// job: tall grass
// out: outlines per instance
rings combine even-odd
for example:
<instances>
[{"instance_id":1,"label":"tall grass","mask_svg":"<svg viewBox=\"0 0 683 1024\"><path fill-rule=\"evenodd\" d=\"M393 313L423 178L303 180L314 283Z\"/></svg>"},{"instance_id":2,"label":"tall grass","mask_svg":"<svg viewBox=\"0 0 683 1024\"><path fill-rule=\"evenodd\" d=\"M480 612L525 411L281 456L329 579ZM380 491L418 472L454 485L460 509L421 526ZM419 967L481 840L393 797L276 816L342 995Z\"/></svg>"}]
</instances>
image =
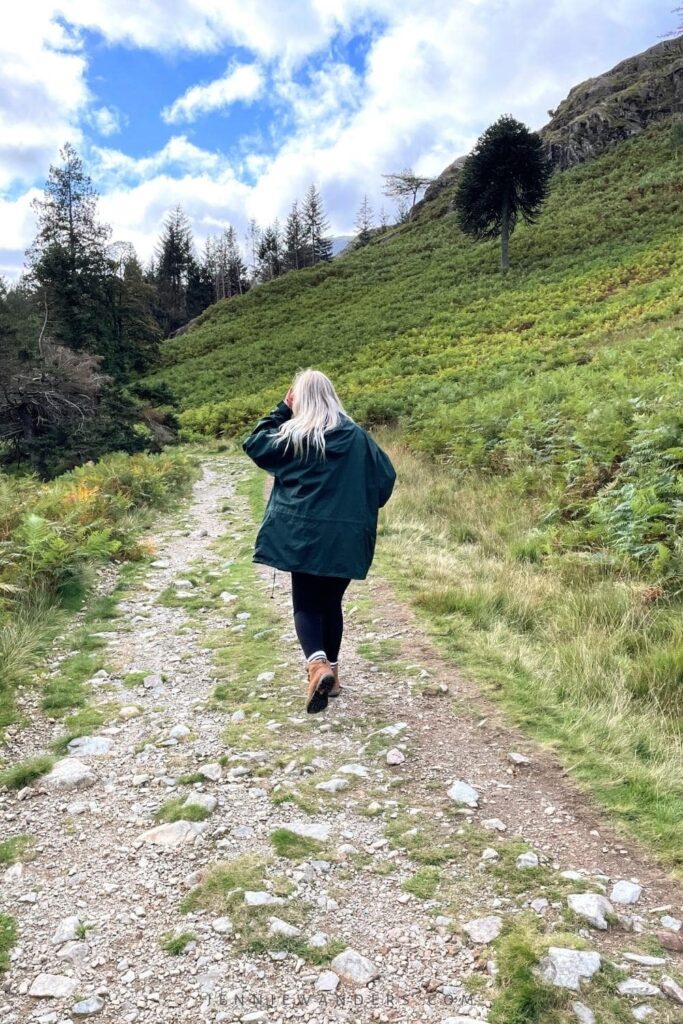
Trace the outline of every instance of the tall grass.
<instances>
[{"instance_id":1,"label":"tall grass","mask_svg":"<svg viewBox=\"0 0 683 1024\"><path fill-rule=\"evenodd\" d=\"M516 491L509 480L461 476L384 439L398 468L399 487L383 515L381 557L388 575L410 599L446 654L484 684L487 692L506 707L516 721L557 752L577 780L584 784L627 830L647 840L670 864L682 866L680 823L683 818L683 660L683 609L680 601L645 586L637 576L571 552L554 551L538 527L539 505Z\"/></svg>"},{"instance_id":2,"label":"tall grass","mask_svg":"<svg viewBox=\"0 0 683 1024\"><path fill-rule=\"evenodd\" d=\"M186 491L196 472L191 460L176 452L157 456L117 454L84 466L44 484L31 477L17 478L0 474L0 730L14 719L13 695L17 686L31 678L61 622L60 610L79 606L91 580L93 566L106 561L138 560L148 552L139 535L150 510L168 506Z\"/></svg>"}]
</instances>

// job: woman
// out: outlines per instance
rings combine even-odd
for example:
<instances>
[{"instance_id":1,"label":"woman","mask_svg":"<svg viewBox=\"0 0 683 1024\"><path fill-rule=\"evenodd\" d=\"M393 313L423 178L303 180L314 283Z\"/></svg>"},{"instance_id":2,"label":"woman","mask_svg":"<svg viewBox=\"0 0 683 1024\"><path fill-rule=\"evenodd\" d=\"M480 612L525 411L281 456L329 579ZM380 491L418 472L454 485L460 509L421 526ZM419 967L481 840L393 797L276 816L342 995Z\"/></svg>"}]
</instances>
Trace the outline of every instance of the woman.
<instances>
[{"instance_id":1,"label":"woman","mask_svg":"<svg viewBox=\"0 0 683 1024\"><path fill-rule=\"evenodd\" d=\"M260 420L242 448L256 464L274 476L274 484L256 542L254 561L291 573L294 620L297 635L307 661L307 711L314 714L327 708L329 698L340 694L338 657L343 631L342 598L351 579L365 579L371 564L375 547L378 509L389 500L395 481L395 471L386 453L345 413L331 381L322 372L308 368L297 375L284 400L270 414Z\"/></svg>"}]
</instances>

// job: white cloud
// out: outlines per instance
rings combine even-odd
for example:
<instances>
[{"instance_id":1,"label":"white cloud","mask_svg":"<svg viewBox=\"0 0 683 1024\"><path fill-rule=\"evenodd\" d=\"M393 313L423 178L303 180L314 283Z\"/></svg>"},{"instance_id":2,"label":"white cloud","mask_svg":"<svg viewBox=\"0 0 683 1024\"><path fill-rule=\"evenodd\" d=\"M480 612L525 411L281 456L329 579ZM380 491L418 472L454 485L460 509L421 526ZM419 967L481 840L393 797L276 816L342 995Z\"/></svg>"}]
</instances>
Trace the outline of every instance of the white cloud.
<instances>
[{"instance_id":1,"label":"white cloud","mask_svg":"<svg viewBox=\"0 0 683 1024\"><path fill-rule=\"evenodd\" d=\"M78 127L78 115L90 99L85 78L87 64L77 34L36 12L27 4L14 6L12 12L3 14L3 31L0 37L0 189L5 190L18 181L31 182L45 171L67 139L79 144L82 136Z\"/></svg>"},{"instance_id":2,"label":"white cloud","mask_svg":"<svg viewBox=\"0 0 683 1024\"><path fill-rule=\"evenodd\" d=\"M102 106L91 111L88 119L90 123L100 135L107 137L119 133L122 129L124 119L119 111L113 107Z\"/></svg>"},{"instance_id":3,"label":"white cloud","mask_svg":"<svg viewBox=\"0 0 683 1024\"><path fill-rule=\"evenodd\" d=\"M208 83L193 86L161 112L163 120L171 124L183 121L192 122L202 115L214 111L224 109L237 101L252 102L259 96L263 89L265 79L261 68L255 64L233 64L227 70L225 75Z\"/></svg>"},{"instance_id":4,"label":"white cloud","mask_svg":"<svg viewBox=\"0 0 683 1024\"><path fill-rule=\"evenodd\" d=\"M187 139L184 135L172 137L163 148L148 157L138 158L131 157L119 150L93 146L93 158L91 170L101 186L109 187L119 185L126 181L139 182L171 169L200 172L217 171L225 162L225 158L218 154L202 149Z\"/></svg>"},{"instance_id":5,"label":"white cloud","mask_svg":"<svg viewBox=\"0 0 683 1024\"><path fill-rule=\"evenodd\" d=\"M108 105L94 106L86 81L87 61L80 34L85 28L99 33L107 43L171 53L217 53L238 45L249 54L214 81L192 86L166 110L169 123L190 122L239 100L267 99L273 105L269 122L259 117L259 134L236 140L237 158L199 147L184 135L174 135L154 152L135 158L117 148L93 148L91 170L103 195L101 210L119 236L133 241L147 257L166 210L180 202L194 220L199 237L230 219L241 231L251 215L263 223L282 215L313 179L321 186L335 233L347 233L364 192L380 206L381 174L411 164L422 173L436 174L457 155L468 150L479 132L502 112L510 112L537 128L574 83L655 42L670 24L670 0L617 0L603 9L588 0L430 0L260 0L46 0L36 0L7 14L0 46L0 190L34 185L67 138L84 149L81 126L91 121L102 135L114 133L118 113ZM21 253L33 231L27 193L0 201L1 247ZM362 69L348 62L338 40L366 31L367 55Z\"/></svg>"}]
</instances>

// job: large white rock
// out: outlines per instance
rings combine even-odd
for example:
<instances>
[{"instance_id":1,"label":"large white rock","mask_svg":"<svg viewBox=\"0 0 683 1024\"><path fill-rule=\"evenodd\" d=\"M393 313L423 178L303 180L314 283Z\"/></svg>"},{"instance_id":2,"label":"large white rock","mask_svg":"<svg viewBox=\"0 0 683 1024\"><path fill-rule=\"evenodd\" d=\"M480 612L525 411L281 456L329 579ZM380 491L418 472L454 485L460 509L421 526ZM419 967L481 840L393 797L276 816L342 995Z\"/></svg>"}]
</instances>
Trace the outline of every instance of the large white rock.
<instances>
[{"instance_id":1,"label":"large white rock","mask_svg":"<svg viewBox=\"0 0 683 1024\"><path fill-rule=\"evenodd\" d=\"M660 979L660 983L661 991L676 1003L683 1004L683 989L674 979L664 974Z\"/></svg>"},{"instance_id":2,"label":"large white rock","mask_svg":"<svg viewBox=\"0 0 683 1024\"><path fill-rule=\"evenodd\" d=\"M596 1018L592 1010L584 1004L578 1001L571 1002L572 1011L580 1024L596 1024Z\"/></svg>"},{"instance_id":3,"label":"large white rock","mask_svg":"<svg viewBox=\"0 0 683 1024\"><path fill-rule=\"evenodd\" d=\"M291 938L298 936L301 930L297 927L275 916L270 918L268 928L269 934Z\"/></svg>"},{"instance_id":4,"label":"large white rock","mask_svg":"<svg viewBox=\"0 0 683 1024\"><path fill-rule=\"evenodd\" d=\"M320 842L324 842L328 840L330 835L330 826L322 823L296 822L282 824L278 827L283 828L301 837L316 840Z\"/></svg>"},{"instance_id":5,"label":"large white rock","mask_svg":"<svg viewBox=\"0 0 683 1024\"><path fill-rule=\"evenodd\" d=\"M339 792L349 787L350 784L347 778L334 777L326 782L317 783L316 789L326 792L335 793Z\"/></svg>"},{"instance_id":6,"label":"large white rock","mask_svg":"<svg viewBox=\"0 0 683 1024\"><path fill-rule=\"evenodd\" d=\"M645 1021L656 1012L655 1008L647 1004L642 1004L632 1009L632 1016L638 1021Z\"/></svg>"},{"instance_id":7,"label":"large white rock","mask_svg":"<svg viewBox=\"0 0 683 1024\"><path fill-rule=\"evenodd\" d=\"M662 966L666 964L667 960L663 957L658 957L642 954L624 953L623 958L628 961L636 964L649 967Z\"/></svg>"},{"instance_id":8,"label":"large white rock","mask_svg":"<svg viewBox=\"0 0 683 1024\"><path fill-rule=\"evenodd\" d=\"M662 993L658 987L649 982L634 978L630 978L618 983L617 990L620 995L638 998L648 997L661 997Z\"/></svg>"},{"instance_id":9,"label":"large white rock","mask_svg":"<svg viewBox=\"0 0 683 1024\"><path fill-rule=\"evenodd\" d=\"M91 768L75 758L66 758L59 761L43 779L43 784L47 789L56 792L85 789L94 785L96 781L96 776Z\"/></svg>"},{"instance_id":10,"label":"large white rock","mask_svg":"<svg viewBox=\"0 0 683 1024\"><path fill-rule=\"evenodd\" d=\"M539 858L537 854L533 852L526 852L519 855L516 860L516 868L519 870L531 869L539 867Z\"/></svg>"},{"instance_id":11,"label":"large white rock","mask_svg":"<svg viewBox=\"0 0 683 1024\"><path fill-rule=\"evenodd\" d=\"M614 903L625 905L635 904L639 899L642 892L642 888L639 884L624 880L620 880L615 883L610 894L610 900Z\"/></svg>"},{"instance_id":12,"label":"large white rock","mask_svg":"<svg viewBox=\"0 0 683 1024\"><path fill-rule=\"evenodd\" d=\"M575 991L579 991L582 980L591 978L601 968L601 957L597 952L589 951L582 951L557 947L550 947L547 956L540 961L539 971L543 980L550 984Z\"/></svg>"},{"instance_id":13,"label":"large white rock","mask_svg":"<svg viewBox=\"0 0 683 1024\"><path fill-rule=\"evenodd\" d=\"M315 985L316 990L324 992L333 992L337 989L339 982L339 977L335 972L328 970L324 970L319 975Z\"/></svg>"},{"instance_id":14,"label":"large white rock","mask_svg":"<svg viewBox=\"0 0 683 1024\"><path fill-rule=\"evenodd\" d=\"M330 967L342 980L355 985L363 986L379 977L379 972L375 965L366 957L351 948L347 948L332 960Z\"/></svg>"},{"instance_id":15,"label":"large white rock","mask_svg":"<svg viewBox=\"0 0 683 1024\"><path fill-rule=\"evenodd\" d=\"M392 766L397 766L403 764L406 760L405 754L398 748L394 747L389 750L386 755L386 764Z\"/></svg>"},{"instance_id":16,"label":"large white rock","mask_svg":"<svg viewBox=\"0 0 683 1024\"><path fill-rule=\"evenodd\" d=\"M217 799L213 795L198 792L194 792L189 794L184 802L183 806L188 807L198 807L210 813L214 811L217 805Z\"/></svg>"},{"instance_id":17,"label":"large white rock","mask_svg":"<svg viewBox=\"0 0 683 1024\"><path fill-rule=\"evenodd\" d=\"M101 997L94 995L80 1001L71 1007L71 1013L76 1016L85 1017L99 1014L104 1008L104 1001Z\"/></svg>"},{"instance_id":18,"label":"large white rock","mask_svg":"<svg viewBox=\"0 0 683 1024\"><path fill-rule=\"evenodd\" d=\"M355 763L351 763L341 766L338 770L340 774L346 774L361 778L369 778L369 770L362 765Z\"/></svg>"},{"instance_id":19,"label":"large white rock","mask_svg":"<svg viewBox=\"0 0 683 1024\"><path fill-rule=\"evenodd\" d=\"M68 748L71 753L83 756L101 756L109 753L112 746L112 740L102 736L81 736L75 738L68 743Z\"/></svg>"},{"instance_id":20,"label":"large white rock","mask_svg":"<svg viewBox=\"0 0 683 1024\"><path fill-rule=\"evenodd\" d=\"M68 998L72 996L77 989L78 985L77 981L70 977L45 973L41 973L34 979L29 990L29 995L36 998Z\"/></svg>"},{"instance_id":21,"label":"large white rock","mask_svg":"<svg viewBox=\"0 0 683 1024\"><path fill-rule=\"evenodd\" d=\"M204 764L198 768L198 773L210 781L216 782L220 781L222 774L222 768L220 764L214 763Z\"/></svg>"},{"instance_id":22,"label":"large white rock","mask_svg":"<svg viewBox=\"0 0 683 1024\"><path fill-rule=\"evenodd\" d=\"M450 799L456 803L477 808L479 800L479 792L467 783L461 780L455 780L447 792Z\"/></svg>"},{"instance_id":23,"label":"large white rock","mask_svg":"<svg viewBox=\"0 0 683 1024\"><path fill-rule=\"evenodd\" d=\"M188 843L194 842L198 836L202 834L206 827L203 823L180 820L175 822L161 824L143 833L140 838L145 843L167 847L176 847Z\"/></svg>"},{"instance_id":24,"label":"large white rock","mask_svg":"<svg viewBox=\"0 0 683 1024\"><path fill-rule=\"evenodd\" d=\"M211 924L212 930L219 934L230 934L233 930L233 925L230 919L226 917L218 917L213 920Z\"/></svg>"},{"instance_id":25,"label":"large white rock","mask_svg":"<svg viewBox=\"0 0 683 1024\"><path fill-rule=\"evenodd\" d=\"M474 943L479 944L487 944L495 940L500 934L503 924L502 918L495 916L489 916L470 921L463 925L463 929Z\"/></svg>"},{"instance_id":26,"label":"large white rock","mask_svg":"<svg viewBox=\"0 0 683 1024\"><path fill-rule=\"evenodd\" d=\"M605 914L614 915L614 908L608 899L602 895L591 893L584 893L580 894L570 894L567 898L567 903L571 911L598 929L606 930L608 926Z\"/></svg>"},{"instance_id":27,"label":"large white rock","mask_svg":"<svg viewBox=\"0 0 683 1024\"><path fill-rule=\"evenodd\" d=\"M284 902L283 898L277 897L266 891L245 891L244 901L248 907L256 907L270 905L278 905Z\"/></svg>"},{"instance_id":28,"label":"large white rock","mask_svg":"<svg viewBox=\"0 0 683 1024\"><path fill-rule=\"evenodd\" d=\"M482 826L486 829L492 831L504 832L508 829L506 825L500 818L493 818L489 819L482 820Z\"/></svg>"},{"instance_id":29,"label":"large white rock","mask_svg":"<svg viewBox=\"0 0 683 1024\"><path fill-rule=\"evenodd\" d=\"M52 938L52 945L61 945L66 942L77 940L79 929L81 924L80 919L77 915L64 918L58 926Z\"/></svg>"}]
</instances>

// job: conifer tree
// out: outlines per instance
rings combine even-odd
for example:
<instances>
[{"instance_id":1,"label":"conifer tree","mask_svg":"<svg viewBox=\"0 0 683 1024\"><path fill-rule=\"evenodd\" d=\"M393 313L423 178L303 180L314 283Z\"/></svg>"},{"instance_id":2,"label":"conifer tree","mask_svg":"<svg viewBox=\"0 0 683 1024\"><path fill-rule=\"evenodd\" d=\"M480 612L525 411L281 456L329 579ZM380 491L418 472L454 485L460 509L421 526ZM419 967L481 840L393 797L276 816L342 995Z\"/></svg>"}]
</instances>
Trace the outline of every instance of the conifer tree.
<instances>
[{"instance_id":1,"label":"conifer tree","mask_svg":"<svg viewBox=\"0 0 683 1024\"><path fill-rule=\"evenodd\" d=\"M285 223L284 238L284 270L299 270L305 265L306 256L305 227L299 208L298 201L295 201Z\"/></svg>"},{"instance_id":2,"label":"conifer tree","mask_svg":"<svg viewBox=\"0 0 683 1024\"><path fill-rule=\"evenodd\" d=\"M37 235L27 255L32 277L41 292L42 302L46 309L50 336L57 342L75 349L85 349L105 356L108 366L115 362L115 355L112 351L112 328L108 290L111 270L105 251L111 228L99 222L97 215L97 194L79 156L73 146L66 144L60 153L62 164L50 167L42 197L33 201L38 227Z\"/></svg>"},{"instance_id":3,"label":"conifer tree","mask_svg":"<svg viewBox=\"0 0 683 1024\"><path fill-rule=\"evenodd\" d=\"M364 245L370 240L373 223L373 212L367 196L365 194L356 218L356 226L358 230L358 241Z\"/></svg>"},{"instance_id":4,"label":"conifer tree","mask_svg":"<svg viewBox=\"0 0 683 1024\"><path fill-rule=\"evenodd\" d=\"M302 211L306 252L305 260L307 266L312 266L322 261L329 261L332 257L332 240L325 234L329 229L329 222L325 213L322 198L315 185L311 184L305 198Z\"/></svg>"},{"instance_id":5,"label":"conifer tree","mask_svg":"<svg viewBox=\"0 0 683 1024\"><path fill-rule=\"evenodd\" d=\"M178 205L166 218L156 250L156 275L161 328L168 335L188 321L187 292L190 273L193 268L193 242L191 228L187 217Z\"/></svg>"},{"instance_id":6,"label":"conifer tree","mask_svg":"<svg viewBox=\"0 0 683 1024\"><path fill-rule=\"evenodd\" d=\"M269 281L280 275L283 270L283 258L281 232L277 219L274 224L267 227L262 233L257 253L258 276L261 281Z\"/></svg>"},{"instance_id":7,"label":"conifer tree","mask_svg":"<svg viewBox=\"0 0 683 1024\"><path fill-rule=\"evenodd\" d=\"M536 219L547 193L551 168L544 151L542 140L524 125L506 114L486 130L465 162L461 171L455 205L461 230L477 239L501 237L501 268L505 273L509 267L509 239L520 216L529 224Z\"/></svg>"}]
</instances>

